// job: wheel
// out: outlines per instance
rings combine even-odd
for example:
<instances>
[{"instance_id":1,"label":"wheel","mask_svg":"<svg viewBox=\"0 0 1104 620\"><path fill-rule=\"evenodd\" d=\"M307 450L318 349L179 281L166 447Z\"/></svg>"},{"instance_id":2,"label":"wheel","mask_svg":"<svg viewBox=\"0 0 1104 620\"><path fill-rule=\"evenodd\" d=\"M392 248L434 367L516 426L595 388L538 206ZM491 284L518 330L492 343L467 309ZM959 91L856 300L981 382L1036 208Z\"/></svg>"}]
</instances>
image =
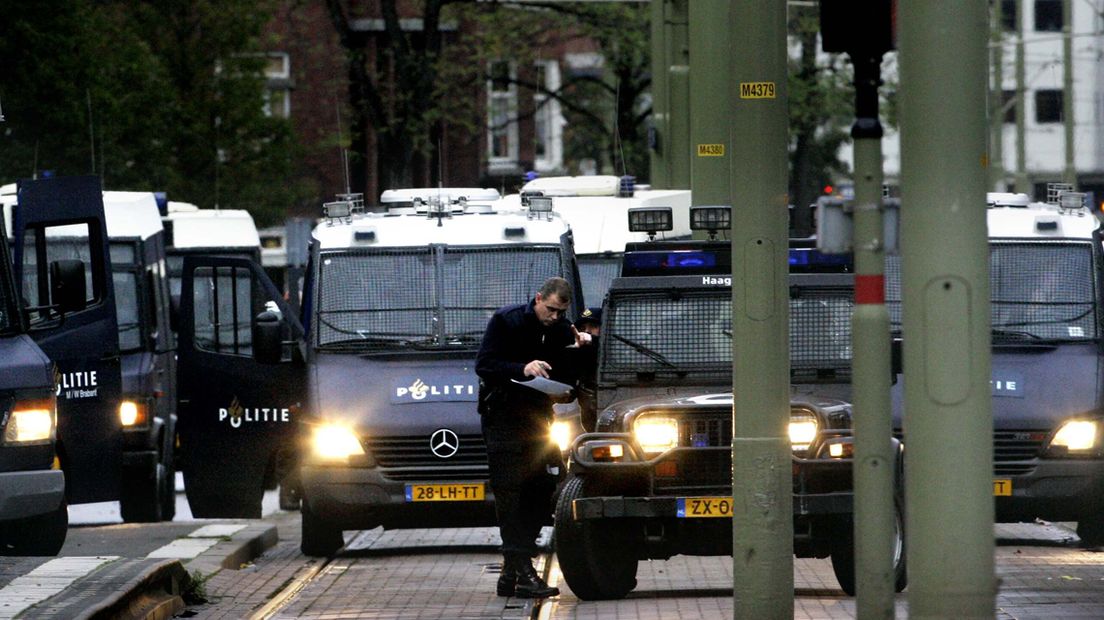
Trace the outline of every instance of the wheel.
<instances>
[{"instance_id":1,"label":"wheel","mask_svg":"<svg viewBox=\"0 0 1104 620\"><path fill-rule=\"evenodd\" d=\"M834 529L831 550L831 561L836 578L844 592L850 596L856 596L856 583L853 517L841 518ZM905 540L904 509L902 500L898 497L894 503L893 562L895 592L902 592L907 586L907 549Z\"/></svg>"},{"instance_id":2,"label":"wheel","mask_svg":"<svg viewBox=\"0 0 1104 620\"><path fill-rule=\"evenodd\" d=\"M344 542L342 530L336 528L322 519L311 510L308 502L304 500L301 504L302 529L301 536L301 550L304 555L316 557L324 557L331 556L344 546Z\"/></svg>"},{"instance_id":3,"label":"wheel","mask_svg":"<svg viewBox=\"0 0 1104 620\"><path fill-rule=\"evenodd\" d=\"M621 599L634 589L636 584L637 558L631 554L638 546L631 528L626 528L624 523L588 521L576 522L573 517L572 501L585 496L583 479L572 476L564 485L556 504L554 537L556 552L561 570L568 585L577 597L584 600Z\"/></svg>"},{"instance_id":4,"label":"wheel","mask_svg":"<svg viewBox=\"0 0 1104 620\"><path fill-rule=\"evenodd\" d=\"M1084 547L1097 547L1104 546L1104 515L1098 515L1077 522L1076 532Z\"/></svg>"},{"instance_id":5,"label":"wheel","mask_svg":"<svg viewBox=\"0 0 1104 620\"><path fill-rule=\"evenodd\" d=\"M120 508L123 520L128 523L147 522L159 522L163 519L164 498L165 488L169 486L165 466L158 462L152 472L126 472L123 477L120 498Z\"/></svg>"},{"instance_id":6,"label":"wheel","mask_svg":"<svg viewBox=\"0 0 1104 620\"><path fill-rule=\"evenodd\" d=\"M53 511L42 515L6 522L0 522L0 555L27 556L54 556L58 554L66 540L68 521L67 504L63 498L59 507Z\"/></svg>"}]
</instances>

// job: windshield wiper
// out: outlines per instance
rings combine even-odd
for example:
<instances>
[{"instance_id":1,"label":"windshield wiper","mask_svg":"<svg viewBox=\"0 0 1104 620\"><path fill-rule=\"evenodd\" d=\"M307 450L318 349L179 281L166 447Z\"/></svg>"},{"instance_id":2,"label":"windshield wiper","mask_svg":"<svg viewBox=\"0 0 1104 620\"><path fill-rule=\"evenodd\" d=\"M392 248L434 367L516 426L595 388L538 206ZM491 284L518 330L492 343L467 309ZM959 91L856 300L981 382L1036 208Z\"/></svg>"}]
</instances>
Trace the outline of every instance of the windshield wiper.
<instances>
[{"instance_id":1,"label":"windshield wiper","mask_svg":"<svg viewBox=\"0 0 1104 620\"><path fill-rule=\"evenodd\" d=\"M613 338L627 345L640 353L653 360L669 367L678 371L678 367L662 354L639 343L616 334L612 334Z\"/></svg>"}]
</instances>

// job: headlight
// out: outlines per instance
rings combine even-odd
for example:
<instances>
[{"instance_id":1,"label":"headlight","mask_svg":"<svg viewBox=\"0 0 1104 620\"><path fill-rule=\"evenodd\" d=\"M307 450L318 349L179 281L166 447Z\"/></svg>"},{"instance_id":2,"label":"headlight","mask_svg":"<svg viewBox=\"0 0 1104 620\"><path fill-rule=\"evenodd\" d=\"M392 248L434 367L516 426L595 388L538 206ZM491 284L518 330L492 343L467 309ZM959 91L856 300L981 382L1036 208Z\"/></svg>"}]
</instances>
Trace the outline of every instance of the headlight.
<instances>
[{"instance_id":1,"label":"headlight","mask_svg":"<svg viewBox=\"0 0 1104 620\"><path fill-rule=\"evenodd\" d=\"M1064 423L1053 436L1048 447L1052 450L1057 449L1069 454L1090 454L1097 448L1099 435L1098 428L1098 422L1090 420L1071 420Z\"/></svg>"},{"instance_id":2,"label":"headlight","mask_svg":"<svg viewBox=\"0 0 1104 620\"><path fill-rule=\"evenodd\" d=\"M557 420L551 425L550 434L550 440L558 446L561 452L567 451L571 444L573 437L573 425L566 421L562 420Z\"/></svg>"},{"instance_id":3,"label":"headlight","mask_svg":"<svg viewBox=\"0 0 1104 620\"><path fill-rule=\"evenodd\" d=\"M345 425L334 423L324 423L313 429L311 446L313 454L320 459L331 460L342 460L351 456L364 454L364 450L352 429Z\"/></svg>"},{"instance_id":4,"label":"headlight","mask_svg":"<svg viewBox=\"0 0 1104 620\"><path fill-rule=\"evenodd\" d=\"M53 402L47 398L43 400L20 401L16 402L4 432L4 442L8 444L29 442L48 441L53 439L55 435L55 423Z\"/></svg>"},{"instance_id":5,"label":"headlight","mask_svg":"<svg viewBox=\"0 0 1104 620\"><path fill-rule=\"evenodd\" d=\"M816 438L819 426L819 422L815 414L807 410L793 410L791 413L791 418L789 423L788 432L791 441L792 451L798 452L807 450Z\"/></svg>"},{"instance_id":6,"label":"headlight","mask_svg":"<svg viewBox=\"0 0 1104 620\"><path fill-rule=\"evenodd\" d=\"M671 418L659 417L641 417L636 420L633 426L635 438L645 453L658 453L677 446L679 436L677 420Z\"/></svg>"},{"instance_id":7,"label":"headlight","mask_svg":"<svg viewBox=\"0 0 1104 620\"><path fill-rule=\"evenodd\" d=\"M118 407L118 412L121 424L125 428L131 428L145 426L148 421L147 408L145 403L129 400L123 400Z\"/></svg>"}]
</instances>

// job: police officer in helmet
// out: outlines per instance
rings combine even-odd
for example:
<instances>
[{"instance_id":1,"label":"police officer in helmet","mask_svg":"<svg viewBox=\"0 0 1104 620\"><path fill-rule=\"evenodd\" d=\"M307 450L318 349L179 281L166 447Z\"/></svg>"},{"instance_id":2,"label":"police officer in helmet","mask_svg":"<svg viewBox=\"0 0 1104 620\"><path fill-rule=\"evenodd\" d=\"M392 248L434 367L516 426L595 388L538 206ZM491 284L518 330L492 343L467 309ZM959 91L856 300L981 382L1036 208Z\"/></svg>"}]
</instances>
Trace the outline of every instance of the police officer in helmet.
<instances>
[{"instance_id":1,"label":"police officer in helmet","mask_svg":"<svg viewBox=\"0 0 1104 620\"><path fill-rule=\"evenodd\" d=\"M566 318L572 296L572 288L564 278L553 277L546 280L531 302L502 307L490 318L476 361L476 371L480 378L479 410L488 453L491 486L495 496L495 507L501 535L504 564L496 589L500 596L539 598L558 595L560 590L548 585L535 571L530 559L537 554L536 540L543 525L548 522L552 511L551 503L557 479L552 470L560 461L558 447L550 441L549 433L552 416L552 401L544 393L518 383L538 376L574 385L577 364L574 360L583 345L589 348L590 336L578 331Z\"/></svg>"}]
</instances>

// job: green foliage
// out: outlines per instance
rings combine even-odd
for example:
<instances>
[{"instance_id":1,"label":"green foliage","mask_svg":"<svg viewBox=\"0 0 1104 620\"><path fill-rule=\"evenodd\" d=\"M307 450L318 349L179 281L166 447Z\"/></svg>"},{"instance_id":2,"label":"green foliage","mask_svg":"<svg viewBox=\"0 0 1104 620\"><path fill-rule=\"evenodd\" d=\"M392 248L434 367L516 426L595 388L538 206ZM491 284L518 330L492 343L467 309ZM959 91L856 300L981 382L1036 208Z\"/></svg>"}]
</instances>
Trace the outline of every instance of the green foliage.
<instances>
[{"instance_id":1,"label":"green foliage","mask_svg":"<svg viewBox=\"0 0 1104 620\"><path fill-rule=\"evenodd\" d=\"M4 24L0 37L0 96L6 120L0 127L0 178L6 182L48 169L59 175L96 173L103 177L105 188L167 191L171 197L209 207L249 208L261 224L282 220L285 209L304 194L302 186L284 187L297 155L289 122L263 115L264 80L259 36L273 9L271 0L166 0L138 3L115 0L0 0Z\"/></svg>"}]
</instances>

